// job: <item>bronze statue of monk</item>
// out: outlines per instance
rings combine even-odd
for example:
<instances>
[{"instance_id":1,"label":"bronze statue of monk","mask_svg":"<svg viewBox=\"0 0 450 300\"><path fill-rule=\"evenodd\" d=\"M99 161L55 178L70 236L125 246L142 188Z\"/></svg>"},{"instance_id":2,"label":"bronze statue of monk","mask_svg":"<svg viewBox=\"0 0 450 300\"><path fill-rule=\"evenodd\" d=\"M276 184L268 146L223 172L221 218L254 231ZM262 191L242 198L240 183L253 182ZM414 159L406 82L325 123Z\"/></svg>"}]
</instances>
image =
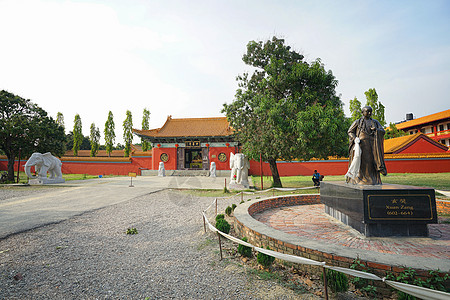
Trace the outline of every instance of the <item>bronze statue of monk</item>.
<instances>
[{"instance_id":1,"label":"bronze statue of monk","mask_svg":"<svg viewBox=\"0 0 450 300\"><path fill-rule=\"evenodd\" d=\"M363 117L353 122L348 131L349 139L349 170L346 176L347 183L366 185L377 185L382 184L380 174L387 175L387 172L384 160L384 138L385 130L377 120L371 118L373 109L369 106L364 106L362 110Z\"/></svg>"}]
</instances>

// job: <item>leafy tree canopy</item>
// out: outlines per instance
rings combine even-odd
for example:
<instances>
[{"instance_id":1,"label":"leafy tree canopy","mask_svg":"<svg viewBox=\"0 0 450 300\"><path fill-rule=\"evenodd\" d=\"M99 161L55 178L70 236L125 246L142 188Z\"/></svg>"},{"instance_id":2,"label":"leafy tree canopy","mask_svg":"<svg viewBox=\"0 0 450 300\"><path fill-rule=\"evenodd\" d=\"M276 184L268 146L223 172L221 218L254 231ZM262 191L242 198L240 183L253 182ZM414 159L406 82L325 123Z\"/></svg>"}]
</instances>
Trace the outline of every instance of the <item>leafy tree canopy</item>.
<instances>
[{"instance_id":1,"label":"leafy tree canopy","mask_svg":"<svg viewBox=\"0 0 450 300\"><path fill-rule=\"evenodd\" d=\"M100 133L99 128L95 126L95 123L92 123L90 129L90 139L89 137L91 148L90 155L91 157L95 157L96 156L100 146L99 141L100 143Z\"/></svg>"},{"instance_id":2,"label":"leafy tree canopy","mask_svg":"<svg viewBox=\"0 0 450 300\"><path fill-rule=\"evenodd\" d=\"M78 156L78 150L80 150L80 147L83 141L84 135L83 137L82 130L82 123L79 114L76 114L75 117L74 121L73 136L73 150L74 156Z\"/></svg>"},{"instance_id":3,"label":"leafy tree canopy","mask_svg":"<svg viewBox=\"0 0 450 300\"><path fill-rule=\"evenodd\" d=\"M79 150L91 150L90 140L88 136L83 136L82 142L81 142ZM66 149L73 149L73 142L74 140L72 131L70 131L66 136Z\"/></svg>"},{"instance_id":4,"label":"leafy tree canopy","mask_svg":"<svg viewBox=\"0 0 450 300\"><path fill-rule=\"evenodd\" d=\"M110 154L114 148L115 134L115 124L113 118L113 112L109 111L107 120L105 124L104 135L106 151L110 157Z\"/></svg>"},{"instance_id":5,"label":"leafy tree canopy","mask_svg":"<svg viewBox=\"0 0 450 300\"><path fill-rule=\"evenodd\" d=\"M150 112L145 107L143 111L142 126L142 130L148 130L149 128ZM152 148L148 140L142 138L141 140L142 146L142 151L146 151Z\"/></svg>"},{"instance_id":6,"label":"leafy tree canopy","mask_svg":"<svg viewBox=\"0 0 450 300\"><path fill-rule=\"evenodd\" d=\"M247 44L247 51L243 56L243 62L255 68L252 74L245 73L237 77L239 87L236 93L234 101L230 104L224 104L223 110L232 126L236 131L236 135L242 146L243 151L249 158L259 160L260 156L270 164L275 186L281 186L276 163L277 159L292 160L296 159L307 160L313 157L326 159L331 155L344 155L346 151L348 123L344 115L342 104L335 91L337 81L331 71L326 71L320 59L310 63L305 62L303 56L286 45L284 39L274 37L266 42L258 41L252 41Z\"/></svg>"},{"instance_id":7,"label":"leafy tree canopy","mask_svg":"<svg viewBox=\"0 0 450 300\"><path fill-rule=\"evenodd\" d=\"M385 113L385 107L382 103L378 101L378 95L374 87L365 92L366 100L366 106L370 106L373 110L372 115L373 118L379 121L382 126L386 126ZM361 109L361 103L356 97L352 100L350 100L350 104L349 108L351 113L351 118L352 122L362 117Z\"/></svg>"},{"instance_id":8,"label":"leafy tree canopy","mask_svg":"<svg viewBox=\"0 0 450 300\"><path fill-rule=\"evenodd\" d=\"M398 129L394 123L390 123L390 125L384 136L384 139L389 139L403 136L407 135L407 133L403 131Z\"/></svg>"},{"instance_id":9,"label":"leafy tree canopy","mask_svg":"<svg viewBox=\"0 0 450 300\"><path fill-rule=\"evenodd\" d=\"M30 101L8 92L3 89L0 93L0 148L8 158L8 180L12 181L14 178L14 159L19 153L19 148L21 157L28 157L34 152L41 152L39 153L51 152L53 155L60 156L65 152L65 139L64 128L57 124L55 120L48 116L46 111Z\"/></svg>"},{"instance_id":10,"label":"leafy tree canopy","mask_svg":"<svg viewBox=\"0 0 450 300\"><path fill-rule=\"evenodd\" d=\"M385 107L382 103L378 101L378 95L375 89L376 88L372 88L365 92L366 98L367 100L366 105L371 106L373 110L372 117L380 122L381 125L384 126L386 125L385 114Z\"/></svg>"},{"instance_id":11,"label":"leafy tree canopy","mask_svg":"<svg viewBox=\"0 0 450 300\"><path fill-rule=\"evenodd\" d=\"M123 133L123 137L125 142L124 155L125 157L129 157L129 155L131 151L131 145L133 137L132 130L133 124L131 111L127 110L126 114L126 118L123 123L123 128L124 132Z\"/></svg>"}]
</instances>

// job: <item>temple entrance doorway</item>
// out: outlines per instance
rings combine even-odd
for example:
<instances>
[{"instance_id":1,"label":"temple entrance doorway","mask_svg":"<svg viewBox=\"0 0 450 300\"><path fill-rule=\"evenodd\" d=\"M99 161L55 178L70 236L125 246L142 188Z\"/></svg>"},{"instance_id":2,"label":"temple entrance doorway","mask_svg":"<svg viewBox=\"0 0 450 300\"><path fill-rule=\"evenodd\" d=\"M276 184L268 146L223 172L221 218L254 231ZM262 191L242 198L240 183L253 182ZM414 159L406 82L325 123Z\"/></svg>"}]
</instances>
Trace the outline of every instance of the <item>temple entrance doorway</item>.
<instances>
[{"instance_id":1,"label":"temple entrance doorway","mask_svg":"<svg viewBox=\"0 0 450 300\"><path fill-rule=\"evenodd\" d=\"M177 166L179 170L209 170L208 148L184 148L178 147L177 152L178 161Z\"/></svg>"}]
</instances>

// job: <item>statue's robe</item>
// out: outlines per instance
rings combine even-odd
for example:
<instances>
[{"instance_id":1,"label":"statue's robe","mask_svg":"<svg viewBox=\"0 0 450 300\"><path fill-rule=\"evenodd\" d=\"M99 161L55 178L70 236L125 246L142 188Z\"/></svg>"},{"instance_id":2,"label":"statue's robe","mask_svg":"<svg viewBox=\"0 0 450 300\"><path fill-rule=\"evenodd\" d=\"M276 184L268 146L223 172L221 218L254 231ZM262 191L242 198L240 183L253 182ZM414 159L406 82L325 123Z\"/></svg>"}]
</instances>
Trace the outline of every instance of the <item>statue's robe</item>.
<instances>
[{"instance_id":1,"label":"statue's robe","mask_svg":"<svg viewBox=\"0 0 450 300\"><path fill-rule=\"evenodd\" d=\"M355 138L360 137L361 157L361 162L359 174L355 179L347 178L347 182L355 184L372 185L382 184L380 176L380 172L385 175L387 174L384 158L384 138L385 130L377 120L370 118L365 118L364 117L353 122L348 131L349 139L349 165L350 167L354 154ZM375 130L371 130L371 126L375 128Z\"/></svg>"}]
</instances>

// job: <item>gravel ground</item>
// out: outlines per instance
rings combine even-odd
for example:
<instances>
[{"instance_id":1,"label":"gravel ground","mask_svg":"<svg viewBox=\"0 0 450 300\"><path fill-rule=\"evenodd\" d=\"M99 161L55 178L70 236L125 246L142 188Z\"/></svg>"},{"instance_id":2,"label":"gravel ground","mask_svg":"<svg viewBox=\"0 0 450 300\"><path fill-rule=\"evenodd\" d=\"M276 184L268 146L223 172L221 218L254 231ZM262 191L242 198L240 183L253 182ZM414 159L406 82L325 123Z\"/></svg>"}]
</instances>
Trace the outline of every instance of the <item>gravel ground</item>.
<instances>
[{"instance_id":1,"label":"gravel ground","mask_svg":"<svg viewBox=\"0 0 450 300\"><path fill-rule=\"evenodd\" d=\"M31 189L30 186L19 184L16 185L0 185L0 202L9 200L15 198L28 196L40 194L50 192L56 189L60 189L60 187L54 186L34 186Z\"/></svg>"},{"instance_id":2,"label":"gravel ground","mask_svg":"<svg viewBox=\"0 0 450 300\"><path fill-rule=\"evenodd\" d=\"M297 294L275 282L259 280L247 271L246 266L229 259L219 260L217 237L210 232L204 233L201 212L212 202L213 198L198 197L172 189L136 198L132 200L84 214L59 223L46 226L11 236L0 241L0 299L147 299L222 299L319 299L311 294ZM2 188L0 200L6 200L11 197L25 195ZM129 236L125 233L128 228L137 228L138 234ZM218 211L231 204L232 200L222 200Z\"/></svg>"}]
</instances>

